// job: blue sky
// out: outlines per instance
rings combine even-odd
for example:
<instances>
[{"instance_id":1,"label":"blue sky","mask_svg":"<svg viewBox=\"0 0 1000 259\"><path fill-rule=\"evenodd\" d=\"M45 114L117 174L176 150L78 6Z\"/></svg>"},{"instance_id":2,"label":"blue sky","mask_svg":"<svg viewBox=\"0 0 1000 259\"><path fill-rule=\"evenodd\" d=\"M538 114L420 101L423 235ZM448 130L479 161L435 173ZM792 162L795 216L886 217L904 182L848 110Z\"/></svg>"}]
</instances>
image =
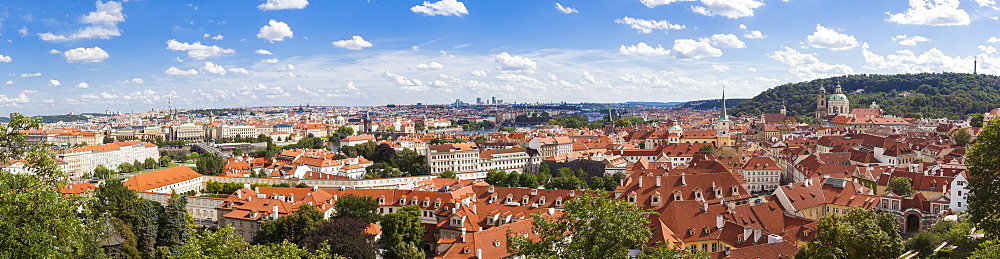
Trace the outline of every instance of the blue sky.
<instances>
[{"instance_id":1,"label":"blue sky","mask_svg":"<svg viewBox=\"0 0 1000 259\"><path fill-rule=\"evenodd\" d=\"M276 105L367 105L468 102L493 96L508 102L586 102L675 101L718 98L724 85L732 97L750 97L774 85L839 75L869 73L972 72L972 60L979 59L979 73L1000 74L1000 20L1000 9L995 0L896 0L874 1L848 0L662 0L550 1L526 0L496 1L449 0L421 1L304 0L134 1L38 1L18 0L0 2L0 113L61 114L70 112L139 111L165 108L168 97L180 108L225 107Z\"/></svg>"}]
</instances>

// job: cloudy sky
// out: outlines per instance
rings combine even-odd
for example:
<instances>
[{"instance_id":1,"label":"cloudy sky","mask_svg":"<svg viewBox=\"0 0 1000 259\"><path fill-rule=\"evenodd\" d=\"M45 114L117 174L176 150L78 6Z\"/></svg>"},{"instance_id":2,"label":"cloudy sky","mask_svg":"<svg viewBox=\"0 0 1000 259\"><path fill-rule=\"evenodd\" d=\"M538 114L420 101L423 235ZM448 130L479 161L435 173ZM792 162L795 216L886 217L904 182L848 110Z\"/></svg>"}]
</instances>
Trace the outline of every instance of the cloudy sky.
<instances>
[{"instance_id":1,"label":"cloudy sky","mask_svg":"<svg viewBox=\"0 0 1000 259\"><path fill-rule=\"evenodd\" d=\"M135 1L40 1L18 0L0 2L0 77L0 113L61 114L69 112L140 111L166 108L168 96L180 108L280 105L367 105L468 102L493 96L508 102L580 102L681 101L719 97L723 85L731 97L749 97L778 84L846 74L940 71L971 72L974 58L979 60L979 73L1000 74L1000 20L1000 6L993 0L651 0L558 1L524 0L487 1L459 0L408 1L392 0L226 0L204 1L149 0Z\"/></svg>"}]
</instances>

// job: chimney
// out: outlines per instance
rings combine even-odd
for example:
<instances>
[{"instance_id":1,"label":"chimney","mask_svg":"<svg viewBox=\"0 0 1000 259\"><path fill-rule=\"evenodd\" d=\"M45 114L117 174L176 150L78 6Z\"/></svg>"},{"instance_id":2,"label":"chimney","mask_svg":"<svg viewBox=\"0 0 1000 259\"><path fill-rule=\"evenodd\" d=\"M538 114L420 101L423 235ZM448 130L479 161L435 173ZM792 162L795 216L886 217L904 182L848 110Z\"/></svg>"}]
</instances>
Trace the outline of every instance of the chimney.
<instances>
[{"instance_id":1,"label":"chimney","mask_svg":"<svg viewBox=\"0 0 1000 259\"><path fill-rule=\"evenodd\" d=\"M277 205L273 205L275 206L272 206L272 212L271 219L273 220L277 220L278 218L279 213L279 209Z\"/></svg>"},{"instance_id":2,"label":"chimney","mask_svg":"<svg viewBox=\"0 0 1000 259\"><path fill-rule=\"evenodd\" d=\"M569 197L575 197L575 190L570 190L569 195Z\"/></svg>"},{"instance_id":3,"label":"chimney","mask_svg":"<svg viewBox=\"0 0 1000 259\"><path fill-rule=\"evenodd\" d=\"M461 229L461 239L462 243L465 243L466 241L466 228L464 227L462 228Z\"/></svg>"},{"instance_id":4,"label":"chimney","mask_svg":"<svg viewBox=\"0 0 1000 259\"><path fill-rule=\"evenodd\" d=\"M680 175L681 177L681 184L686 186L686 181L685 176L686 174L682 172Z\"/></svg>"},{"instance_id":5,"label":"chimney","mask_svg":"<svg viewBox=\"0 0 1000 259\"><path fill-rule=\"evenodd\" d=\"M489 186L488 189L488 191L486 192L490 193L494 193L495 189L494 186Z\"/></svg>"},{"instance_id":6,"label":"chimney","mask_svg":"<svg viewBox=\"0 0 1000 259\"><path fill-rule=\"evenodd\" d=\"M249 189L251 188L251 184L248 184L246 182L243 186L244 189Z\"/></svg>"},{"instance_id":7,"label":"chimney","mask_svg":"<svg viewBox=\"0 0 1000 259\"><path fill-rule=\"evenodd\" d=\"M477 213L477 208L476 204L472 204L471 207L471 208L473 212L473 213Z\"/></svg>"},{"instance_id":8,"label":"chimney","mask_svg":"<svg viewBox=\"0 0 1000 259\"><path fill-rule=\"evenodd\" d=\"M752 238L751 236L753 233L753 229L750 227L745 227L743 232L743 236L745 240L748 240Z\"/></svg>"},{"instance_id":9,"label":"chimney","mask_svg":"<svg viewBox=\"0 0 1000 259\"><path fill-rule=\"evenodd\" d=\"M716 226L718 230L722 230L724 225L724 218L722 214L717 214L716 219Z\"/></svg>"},{"instance_id":10,"label":"chimney","mask_svg":"<svg viewBox=\"0 0 1000 259\"><path fill-rule=\"evenodd\" d=\"M661 176L656 176L656 187L661 187Z\"/></svg>"},{"instance_id":11,"label":"chimney","mask_svg":"<svg viewBox=\"0 0 1000 259\"><path fill-rule=\"evenodd\" d=\"M334 195L333 197L335 201L338 200L339 200L338 197L338 195Z\"/></svg>"},{"instance_id":12,"label":"chimney","mask_svg":"<svg viewBox=\"0 0 1000 259\"><path fill-rule=\"evenodd\" d=\"M754 243L758 242L760 239L762 235L762 230L754 230Z\"/></svg>"},{"instance_id":13,"label":"chimney","mask_svg":"<svg viewBox=\"0 0 1000 259\"><path fill-rule=\"evenodd\" d=\"M243 191L241 190L237 190L236 192L238 196L239 199L243 199Z\"/></svg>"},{"instance_id":14,"label":"chimney","mask_svg":"<svg viewBox=\"0 0 1000 259\"><path fill-rule=\"evenodd\" d=\"M531 194L529 195L534 196L538 194L538 189L532 189L531 192Z\"/></svg>"},{"instance_id":15,"label":"chimney","mask_svg":"<svg viewBox=\"0 0 1000 259\"><path fill-rule=\"evenodd\" d=\"M702 210L705 212L709 211L708 210L708 204L707 202L703 202L702 205Z\"/></svg>"},{"instance_id":16,"label":"chimney","mask_svg":"<svg viewBox=\"0 0 1000 259\"><path fill-rule=\"evenodd\" d=\"M548 214L550 215L554 215L555 211L555 209L553 208L548 208Z\"/></svg>"},{"instance_id":17,"label":"chimney","mask_svg":"<svg viewBox=\"0 0 1000 259\"><path fill-rule=\"evenodd\" d=\"M482 255L482 249L477 249L476 252L477 259L481 259L483 258Z\"/></svg>"},{"instance_id":18,"label":"chimney","mask_svg":"<svg viewBox=\"0 0 1000 259\"><path fill-rule=\"evenodd\" d=\"M318 186L313 186L312 189L313 192L318 191Z\"/></svg>"},{"instance_id":19,"label":"chimney","mask_svg":"<svg viewBox=\"0 0 1000 259\"><path fill-rule=\"evenodd\" d=\"M643 186L643 180L642 182L643 178L643 177L641 173L640 173L638 177L638 188L642 188Z\"/></svg>"},{"instance_id":20,"label":"chimney","mask_svg":"<svg viewBox=\"0 0 1000 259\"><path fill-rule=\"evenodd\" d=\"M259 192L259 187L254 187L254 192L255 192L259 193L260 191Z\"/></svg>"}]
</instances>

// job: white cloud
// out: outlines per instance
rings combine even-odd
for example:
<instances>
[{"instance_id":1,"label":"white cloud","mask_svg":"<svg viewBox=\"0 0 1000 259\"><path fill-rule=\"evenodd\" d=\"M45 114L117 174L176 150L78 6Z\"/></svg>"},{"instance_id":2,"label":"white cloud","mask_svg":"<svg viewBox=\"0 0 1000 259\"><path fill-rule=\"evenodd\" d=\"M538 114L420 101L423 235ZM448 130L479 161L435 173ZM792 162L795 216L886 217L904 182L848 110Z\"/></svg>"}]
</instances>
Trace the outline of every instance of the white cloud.
<instances>
[{"instance_id":1,"label":"white cloud","mask_svg":"<svg viewBox=\"0 0 1000 259\"><path fill-rule=\"evenodd\" d=\"M495 61L500 65L499 70L502 71L520 72L521 71L532 73L537 69L537 64L529 58L524 58L517 56L512 56L506 52L502 52L501 54L495 56Z\"/></svg>"},{"instance_id":2,"label":"white cloud","mask_svg":"<svg viewBox=\"0 0 1000 259\"><path fill-rule=\"evenodd\" d=\"M743 35L744 38L751 39L758 39L767 37L761 32L762 31L757 30L753 30Z\"/></svg>"},{"instance_id":3,"label":"white cloud","mask_svg":"<svg viewBox=\"0 0 1000 259\"><path fill-rule=\"evenodd\" d=\"M179 76L190 76L197 75L199 71L192 69L186 70L182 70L175 67L169 67L164 73L168 75Z\"/></svg>"},{"instance_id":4,"label":"white cloud","mask_svg":"<svg viewBox=\"0 0 1000 259\"><path fill-rule=\"evenodd\" d=\"M96 10L80 18L79 23L90 25L80 28L74 32L69 34L59 35L47 32L38 34L39 38L45 41L54 41L61 42L79 39L110 39L111 37L120 36L121 32L117 26L117 24L124 21L125 17L122 11L122 6L120 2L109 1L105 3L98 1L96 3Z\"/></svg>"},{"instance_id":5,"label":"white cloud","mask_svg":"<svg viewBox=\"0 0 1000 259\"><path fill-rule=\"evenodd\" d=\"M981 7L985 7L990 8L994 10L1000 10L1000 7L998 7L996 1L994 0L976 0L976 1L980 8Z\"/></svg>"},{"instance_id":6,"label":"white cloud","mask_svg":"<svg viewBox=\"0 0 1000 259\"><path fill-rule=\"evenodd\" d=\"M418 51L420 50L420 46L415 45L410 48L414 51Z\"/></svg>"},{"instance_id":7,"label":"white cloud","mask_svg":"<svg viewBox=\"0 0 1000 259\"><path fill-rule=\"evenodd\" d=\"M203 67L200 70L203 72L213 74L221 75L225 75L226 73L226 69L219 65L215 64L211 62L205 62Z\"/></svg>"},{"instance_id":8,"label":"white cloud","mask_svg":"<svg viewBox=\"0 0 1000 259\"><path fill-rule=\"evenodd\" d=\"M268 25L261 27L257 35L255 35L259 38L265 39L272 43L276 41L282 41L286 38L293 38L293 32L287 23L277 21L273 19L269 21Z\"/></svg>"},{"instance_id":9,"label":"white cloud","mask_svg":"<svg viewBox=\"0 0 1000 259\"><path fill-rule=\"evenodd\" d=\"M859 44L854 36L839 33L832 29L826 28L819 24L817 24L815 32L811 35L807 36L807 41L811 47L830 49L833 50L845 50L857 47Z\"/></svg>"},{"instance_id":10,"label":"white cloud","mask_svg":"<svg viewBox=\"0 0 1000 259\"><path fill-rule=\"evenodd\" d=\"M574 8L566 7L563 6L559 3L555 3L555 5L556 9L563 13L567 14L574 13L578 13L578 10Z\"/></svg>"},{"instance_id":11,"label":"white cloud","mask_svg":"<svg viewBox=\"0 0 1000 259\"><path fill-rule=\"evenodd\" d=\"M32 90L28 89L29 90L23 90L19 93L24 94L30 94L36 93L40 92L36 90Z\"/></svg>"},{"instance_id":12,"label":"white cloud","mask_svg":"<svg viewBox=\"0 0 1000 259\"><path fill-rule=\"evenodd\" d=\"M8 85L12 85L15 83L11 80L9 80L4 84Z\"/></svg>"},{"instance_id":13,"label":"white cloud","mask_svg":"<svg viewBox=\"0 0 1000 259\"><path fill-rule=\"evenodd\" d=\"M971 71L972 58L951 57L946 55L940 50L933 48L919 55L910 50L906 49L898 51L894 54L890 54L885 56L881 56L870 51L864 47L863 53L866 64L865 68L874 69L891 69L895 72L911 73L928 72L957 71ZM986 65L980 59L981 66Z\"/></svg>"},{"instance_id":14,"label":"white cloud","mask_svg":"<svg viewBox=\"0 0 1000 259\"><path fill-rule=\"evenodd\" d=\"M145 81L141 78L135 78L127 80L121 82L123 83L128 84L143 84L144 82Z\"/></svg>"},{"instance_id":15,"label":"white cloud","mask_svg":"<svg viewBox=\"0 0 1000 259\"><path fill-rule=\"evenodd\" d=\"M26 26L23 26L22 28L18 30L19 34L23 37L23 36L27 36L29 34L28 29Z\"/></svg>"},{"instance_id":16,"label":"white cloud","mask_svg":"<svg viewBox=\"0 0 1000 259\"><path fill-rule=\"evenodd\" d=\"M354 50L361 50L368 47L372 47L373 44L365 40L360 36L354 35L352 39L346 40L341 40L330 43L336 47Z\"/></svg>"},{"instance_id":17,"label":"white cloud","mask_svg":"<svg viewBox=\"0 0 1000 259\"><path fill-rule=\"evenodd\" d=\"M738 39L737 35L729 34L713 34L709 39L712 45L721 48L744 48L746 47L745 43Z\"/></svg>"},{"instance_id":18,"label":"white cloud","mask_svg":"<svg viewBox=\"0 0 1000 259\"><path fill-rule=\"evenodd\" d=\"M8 63L12 61L12 58L10 56L0 55L0 62L4 63Z\"/></svg>"},{"instance_id":19,"label":"white cloud","mask_svg":"<svg viewBox=\"0 0 1000 259\"><path fill-rule=\"evenodd\" d=\"M278 59L274 58L270 58L272 59L263 59L259 62L264 63L266 63L273 64L278 62Z\"/></svg>"},{"instance_id":20,"label":"white cloud","mask_svg":"<svg viewBox=\"0 0 1000 259\"><path fill-rule=\"evenodd\" d=\"M418 63L416 66L417 69L425 70L430 69L443 69L444 67L443 65L437 62L432 62L428 63Z\"/></svg>"},{"instance_id":21,"label":"white cloud","mask_svg":"<svg viewBox=\"0 0 1000 259\"><path fill-rule=\"evenodd\" d=\"M788 47L784 47L780 50L778 50L768 57L790 66L792 73L802 79L810 79L840 75L850 74L854 73L853 68L842 64L829 64L822 62L812 54L801 53L794 49Z\"/></svg>"},{"instance_id":22,"label":"white cloud","mask_svg":"<svg viewBox=\"0 0 1000 259\"><path fill-rule=\"evenodd\" d=\"M662 56L670 54L670 50L666 50L660 45L654 48L650 46L643 42L641 42L636 45L629 46L621 45L619 51L620 54L632 56Z\"/></svg>"},{"instance_id":23,"label":"white cloud","mask_svg":"<svg viewBox=\"0 0 1000 259\"><path fill-rule=\"evenodd\" d=\"M754 9L758 8L764 5L763 3L756 0L700 0L704 6L693 6L692 9L693 12L708 16L713 16L717 15L733 19L741 17L748 17L754 15Z\"/></svg>"},{"instance_id":24,"label":"white cloud","mask_svg":"<svg viewBox=\"0 0 1000 259\"><path fill-rule=\"evenodd\" d=\"M582 77L580 81L581 84L592 85L603 85L607 86L609 82L596 79L593 75L588 72L584 71Z\"/></svg>"},{"instance_id":25,"label":"white cloud","mask_svg":"<svg viewBox=\"0 0 1000 259\"><path fill-rule=\"evenodd\" d=\"M728 66L724 65L712 65L712 69L720 72L724 72L729 70L730 69Z\"/></svg>"},{"instance_id":26,"label":"white cloud","mask_svg":"<svg viewBox=\"0 0 1000 259\"><path fill-rule=\"evenodd\" d=\"M307 0L267 0L267 2L256 7L263 11L277 10L294 9L303 9L309 4Z\"/></svg>"},{"instance_id":27,"label":"white cloud","mask_svg":"<svg viewBox=\"0 0 1000 259\"><path fill-rule=\"evenodd\" d=\"M51 54L61 54L62 52L56 49L52 49L48 52Z\"/></svg>"},{"instance_id":28,"label":"white cloud","mask_svg":"<svg viewBox=\"0 0 1000 259\"><path fill-rule=\"evenodd\" d=\"M997 52L997 50L995 47L991 46L989 46L979 45L978 48L985 54L989 55Z\"/></svg>"},{"instance_id":29,"label":"white cloud","mask_svg":"<svg viewBox=\"0 0 1000 259\"><path fill-rule=\"evenodd\" d=\"M987 41L987 42L992 43L1000 43L1000 38L994 37L991 36Z\"/></svg>"},{"instance_id":30,"label":"white cloud","mask_svg":"<svg viewBox=\"0 0 1000 259\"><path fill-rule=\"evenodd\" d=\"M167 49L175 51L187 51L188 57L198 60L220 56L226 54L236 53L234 49L227 49L214 45L204 45L199 42L189 43L182 43L172 39L167 41Z\"/></svg>"},{"instance_id":31,"label":"white cloud","mask_svg":"<svg viewBox=\"0 0 1000 259\"><path fill-rule=\"evenodd\" d=\"M653 8L657 6L670 4L676 2L696 1L694 0L640 0L641 3L650 8Z\"/></svg>"},{"instance_id":32,"label":"white cloud","mask_svg":"<svg viewBox=\"0 0 1000 259\"><path fill-rule=\"evenodd\" d=\"M68 63L95 63L102 62L109 57L109 53L105 51L99 47L87 48L82 48L82 47L65 51L63 55Z\"/></svg>"},{"instance_id":33,"label":"white cloud","mask_svg":"<svg viewBox=\"0 0 1000 259\"><path fill-rule=\"evenodd\" d=\"M238 67L236 68L229 68L228 71L234 74L238 74L247 75L251 73L246 69L244 68L238 68Z\"/></svg>"},{"instance_id":34,"label":"white cloud","mask_svg":"<svg viewBox=\"0 0 1000 259\"><path fill-rule=\"evenodd\" d=\"M672 24L665 20L648 20L629 17L625 16L625 17L620 19L616 19L615 23L631 25L629 26L641 33L647 34L652 32L654 30L678 30L686 28L684 25Z\"/></svg>"},{"instance_id":35,"label":"white cloud","mask_svg":"<svg viewBox=\"0 0 1000 259\"><path fill-rule=\"evenodd\" d=\"M37 77L42 75L42 73L28 73L24 74L21 74L20 77L24 78L33 77Z\"/></svg>"},{"instance_id":36,"label":"white cloud","mask_svg":"<svg viewBox=\"0 0 1000 259\"><path fill-rule=\"evenodd\" d=\"M959 0L909 0L909 8L905 12L893 14L890 12L886 12L889 16L886 21L902 24L940 26L968 25L971 22L969 14L963 9L959 9Z\"/></svg>"},{"instance_id":37,"label":"white cloud","mask_svg":"<svg viewBox=\"0 0 1000 259\"><path fill-rule=\"evenodd\" d=\"M267 50L261 49L259 49L255 51L256 54L265 55L273 55L273 53Z\"/></svg>"},{"instance_id":38,"label":"white cloud","mask_svg":"<svg viewBox=\"0 0 1000 259\"><path fill-rule=\"evenodd\" d=\"M400 89L406 91L424 91L429 90L429 87L423 84L420 80L414 79L410 79L400 75L391 73L387 71L383 73L383 77L390 81L395 83L400 86Z\"/></svg>"},{"instance_id":39,"label":"white cloud","mask_svg":"<svg viewBox=\"0 0 1000 259\"><path fill-rule=\"evenodd\" d=\"M686 60L707 58L710 57L720 57L723 53L721 50L711 46L712 45L709 40L705 39L698 40L686 39L675 39L672 51L673 54L676 58Z\"/></svg>"},{"instance_id":40,"label":"white cloud","mask_svg":"<svg viewBox=\"0 0 1000 259\"><path fill-rule=\"evenodd\" d=\"M212 36L211 34L205 33L207 34L203 34L203 38L209 38L217 41L220 40L224 39L224 36L220 35Z\"/></svg>"},{"instance_id":41,"label":"white cloud","mask_svg":"<svg viewBox=\"0 0 1000 259\"><path fill-rule=\"evenodd\" d=\"M85 82L81 82L79 83L74 87L84 89L91 87L90 86L88 83Z\"/></svg>"},{"instance_id":42,"label":"white cloud","mask_svg":"<svg viewBox=\"0 0 1000 259\"><path fill-rule=\"evenodd\" d=\"M470 74L476 76L480 77L487 76L487 72L483 70L474 70L470 72Z\"/></svg>"},{"instance_id":43,"label":"white cloud","mask_svg":"<svg viewBox=\"0 0 1000 259\"><path fill-rule=\"evenodd\" d=\"M892 36L892 40L897 41L900 45L909 46L916 46L918 42L925 42L930 41L930 39L922 36L916 36L898 35L893 37Z\"/></svg>"},{"instance_id":44,"label":"white cloud","mask_svg":"<svg viewBox=\"0 0 1000 259\"><path fill-rule=\"evenodd\" d=\"M424 1L422 5L413 6L410 10L415 13L421 13L430 16L440 15L447 16L461 16L469 13L464 4L456 0L442 0L431 4L429 1Z\"/></svg>"},{"instance_id":45,"label":"white cloud","mask_svg":"<svg viewBox=\"0 0 1000 259\"><path fill-rule=\"evenodd\" d=\"M60 81L54 79L50 79L48 82L50 83L48 85L52 87L60 86L61 85Z\"/></svg>"}]
</instances>

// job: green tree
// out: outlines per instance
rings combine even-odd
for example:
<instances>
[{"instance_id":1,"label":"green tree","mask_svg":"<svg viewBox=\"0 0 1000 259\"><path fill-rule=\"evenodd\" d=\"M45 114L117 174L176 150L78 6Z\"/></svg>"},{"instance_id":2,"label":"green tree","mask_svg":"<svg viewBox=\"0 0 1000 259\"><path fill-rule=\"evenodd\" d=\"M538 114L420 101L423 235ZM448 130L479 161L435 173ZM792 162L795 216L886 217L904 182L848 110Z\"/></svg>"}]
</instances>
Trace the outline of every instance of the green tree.
<instances>
[{"instance_id":1,"label":"green tree","mask_svg":"<svg viewBox=\"0 0 1000 259\"><path fill-rule=\"evenodd\" d=\"M262 224L260 229L254 237L254 244L269 244L280 243L286 240L293 243L298 243L305 237L307 233L313 230L323 222L323 214L313 205L303 203L295 213L273 220L269 220Z\"/></svg>"},{"instance_id":2,"label":"green tree","mask_svg":"<svg viewBox=\"0 0 1000 259\"><path fill-rule=\"evenodd\" d=\"M991 259L996 258L1000 258L1000 240L994 239L983 242L978 247L972 254L970 258L977 259L985 259L989 258Z\"/></svg>"},{"instance_id":3,"label":"green tree","mask_svg":"<svg viewBox=\"0 0 1000 259\"><path fill-rule=\"evenodd\" d=\"M114 219L110 221L111 226L114 230L113 236L121 237L122 241L119 251L121 258L134 258L136 259L141 258L137 245L137 239L132 230L132 227L128 224L121 220Z\"/></svg>"},{"instance_id":4,"label":"green tree","mask_svg":"<svg viewBox=\"0 0 1000 259\"><path fill-rule=\"evenodd\" d=\"M388 248L386 253L395 257L392 258L405 259L422 259L427 257L425 253L417 246L413 244L405 242L400 242Z\"/></svg>"},{"instance_id":5,"label":"green tree","mask_svg":"<svg viewBox=\"0 0 1000 259\"><path fill-rule=\"evenodd\" d=\"M887 189L898 195L905 196L910 196L914 194L914 190L910 179L905 177L892 177L887 185Z\"/></svg>"},{"instance_id":6,"label":"green tree","mask_svg":"<svg viewBox=\"0 0 1000 259\"><path fill-rule=\"evenodd\" d=\"M382 215L377 213L379 206L378 201L369 196L363 196L351 194L346 194L338 199L334 206L336 213L335 218L350 218L363 221L369 223L373 223L377 222L381 219Z\"/></svg>"},{"instance_id":7,"label":"green tree","mask_svg":"<svg viewBox=\"0 0 1000 259\"><path fill-rule=\"evenodd\" d=\"M107 179L112 177L114 173L114 172L103 165L99 165L95 167L93 174L93 176L98 178L101 179Z\"/></svg>"},{"instance_id":8,"label":"green tree","mask_svg":"<svg viewBox=\"0 0 1000 259\"><path fill-rule=\"evenodd\" d=\"M207 230L192 236L191 240L182 244L169 258L219 259L256 258L285 258L290 259L294 258L317 259L339 259L344 257L330 254L327 246L314 252L310 252L286 241L277 244L265 245L252 245L246 242L240 237L235 235L232 228L220 228L216 230Z\"/></svg>"},{"instance_id":9,"label":"green tree","mask_svg":"<svg viewBox=\"0 0 1000 259\"><path fill-rule=\"evenodd\" d=\"M537 213L532 215L533 223L532 232L539 236L536 240L508 233L508 252L529 257L546 258L627 258L630 249L639 249L653 236L649 227L650 217L654 212L635 206L624 201L612 199L603 191L586 193L566 203L563 215L554 218L547 214Z\"/></svg>"},{"instance_id":10,"label":"green tree","mask_svg":"<svg viewBox=\"0 0 1000 259\"><path fill-rule=\"evenodd\" d=\"M397 212L388 214L384 216L382 222L383 239L387 247L393 247L403 243L412 245L419 248L422 242L421 240L424 230L420 223L420 208L414 205L405 205ZM390 254L390 257L397 258L403 258L401 254ZM407 251L405 250L396 248L395 252Z\"/></svg>"},{"instance_id":11,"label":"green tree","mask_svg":"<svg viewBox=\"0 0 1000 259\"><path fill-rule=\"evenodd\" d=\"M346 137L354 135L354 131L353 127L346 126L342 126L335 131L335 134L338 139L342 139Z\"/></svg>"},{"instance_id":12,"label":"green tree","mask_svg":"<svg viewBox=\"0 0 1000 259\"><path fill-rule=\"evenodd\" d=\"M367 158L368 158L370 161L377 145L374 141L367 141L367 142L356 145L352 147L356 150L358 156L361 156Z\"/></svg>"},{"instance_id":13,"label":"green tree","mask_svg":"<svg viewBox=\"0 0 1000 259\"><path fill-rule=\"evenodd\" d=\"M240 156L244 154L243 150L239 148L233 148L232 152L233 156Z\"/></svg>"},{"instance_id":14,"label":"green tree","mask_svg":"<svg viewBox=\"0 0 1000 259\"><path fill-rule=\"evenodd\" d=\"M75 211L79 204L76 200L64 196L58 192L58 187L41 181L35 176L28 174L13 174L0 169L0 206L0 231L0 258L71 258L88 253L101 253L93 250L88 251L84 243L86 239L83 233L85 229L83 221L77 216Z\"/></svg>"},{"instance_id":15,"label":"green tree","mask_svg":"<svg viewBox=\"0 0 1000 259\"><path fill-rule=\"evenodd\" d=\"M968 212L973 222L977 224L979 229L983 229L989 238L995 239L1000 237L1000 203L996 202L1000 199L1000 119L990 120L977 137L977 143L972 146L968 153L966 162L969 172Z\"/></svg>"},{"instance_id":16,"label":"green tree","mask_svg":"<svg viewBox=\"0 0 1000 259\"><path fill-rule=\"evenodd\" d=\"M109 212L111 216L124 222L133 228L138 225L138 218L141 207L146 201L138 197L137 192L123 185L120 180L107 180L105 184L95 190L94 195L95 198L91 204L93 210L97 213Z\"/></svg>"},{"instance_id":17,"label":"green tree","mask_svg":"<svg viewBox=\"0 0 1000 259\"><path fill-rule=\"evenodd\" d=\"M168 200L161 222L160 232L163 238L159 239L159 246L168 247L173 254L177 254L177 250L180 249L181 245L190 239L191 235L190 225L192 225L191 220L186 211L186 197L174 194Z\"/></svg>"},{"instance_id":18,"label":"green tree","mask_svg":"<svg viewBox=\"0 0 1000 259\"><path fill-rule=\"evenodd\" d=\"M506 171L488 170L484 181L491 185L505 187L510 187L505 184L507 177L507 173Z\"/></svg>"},{"instance_id":19,"label":"green tree","mask_svg":"<svg viewBox=\"0 0 1000 259\"><path fill-rule=\"evenodd\" d=\"M171 160L169 156L161 156L158 160L159 165L160 167L164 167L168 166Z\"/></svg>"},{"instance_id":20,"label":"green tree","mask_svg":"<svg viewBox=\"0 0 1000 259\"><path fill-rule=\"evenodd\" d=\"M153 169L157 168L159 163L158 162L156 159L151 158L147 158L144 162L144 168L147 169Z\"/></svg>"},{"instance_id":21,"label":"green tree","mask_svg":"<svg viewBox=\"0 0 1000 259\"><path fill-rule=\"evenodd\" d=\"M353 258L373 259L377 257L377 249L374 243L374 236L365 232L371 223L366 222L350 218L333 218L326 221L313 230L306 234L306 237L298 243L311 251L315 251L325 244L329 245L329 252L333 254L337 254Z\"/></svg>"},{"instance_id":22,"label":"green tree","mask_svg":"<svg viewBox=\"0 0 1000 259\"><path fill-rule=\"evenodd\" d=\"M976 113L976 114L972 116L969 122L971 127L983 127L984 123L984 114L982 113Z\"/></svg>"},{"instance_id":23,"label":"green tree","mask_svg":"<svg viewBox=\"0 0 1000 259\"><path fill-rule=\"evenodd\" d=\"M133 229L137 239L137 244L139 252L146 258L150 258L154 257L156 250L156 243L158 235L159 221L161 214L164 214L164 207L158 202L148 200L144 200L140 212L139 210L137 227Z\"/></svg>"},{"instance_id":24,"label":"green tree","mask_svg":"<svg viewBox=\"0 0 1000 259\"><path fill-rule=\"evenodd\" d=\"M714 152L714 147L710 145L704 145L700 147L699 146L699 151L695 153L697 154L713 154Z\"/></svg>"},{"instance_id":25,"label":"green tree","mask_svg":"<svg viewBox=\"0 0 1000 259\"><path fill-rule=\"evenodd\" d=\"M941 240L940 236L935 233L931 231L921 231L906 241L904 245L907 250L914 250L918 252L921 257L928 258L934 253L934 249L940 244Z\"/></svg>"},{"instance_id":26,"label":"green tree","mask_svg":"<svg viewBox=\"0 0 1000 259\"><path fill-rule=\"evenodd\" d=\"M118 167L118 171L123 174L127 174L130 173L135 172L135 169L133 164L128 162L127 162L120 164Z\"/></svg>"},{"instance_id":27,"label":"green tree","mask_svg":"<svg viewBox=\"0 0 1000 259\"><path fill-rule=\"evenodd\" d=\"M201 174L206 175L220 175L224 166L224 161L222 157L213 153L209 152L200 155L196 163L196 171Z\"/></svg>"},{"instance_id":28,"label":"green tree","mask_svg":"<svg viewBox=\"0 0 1000 259\"><path fill-rule=\"evenodd\" d=\"M899 233L899 221L890 213L879 213L862 209L850 208L845 215L833 214L821 218L818 227L818 235L796 254L796 258L897 258L903 251L902 239Z\"/></svg>"},{"instance_id":29,"label":"green tree","mask_svg":"<svg viewBox=\"0 0 1000 259\"><path fill-rule=\"evenodd\" d=\"M954 133L953 138L956 144L956 145L965 147L964 146L968 145L971 140L971 136L966 129L961 129Z\"/></svg>"},{"instance_id":30,"label":"green tree","mask_svg":"<svg viewBox=\"0 0 1000 259\"><path fill-rule=\"evenodd\" d=\"M366 157L377 163L387 163L391 165L395 165L397 168L396 161L398 160L398 156L393 148L387 144L383 143L376 146L370 157Z\"/></svg>"},{"instance_id":31,"label":"green tree","mask_svg":"<svg viewBox=\"0 0 1000 259\"><path fill-rule=\"evenodd\" d=\"M457 179L457 174L453 171L449 169L450 170L446 170L439 175L438 177L441 178L453 179Z\"/></svg>"}]
</instances>

